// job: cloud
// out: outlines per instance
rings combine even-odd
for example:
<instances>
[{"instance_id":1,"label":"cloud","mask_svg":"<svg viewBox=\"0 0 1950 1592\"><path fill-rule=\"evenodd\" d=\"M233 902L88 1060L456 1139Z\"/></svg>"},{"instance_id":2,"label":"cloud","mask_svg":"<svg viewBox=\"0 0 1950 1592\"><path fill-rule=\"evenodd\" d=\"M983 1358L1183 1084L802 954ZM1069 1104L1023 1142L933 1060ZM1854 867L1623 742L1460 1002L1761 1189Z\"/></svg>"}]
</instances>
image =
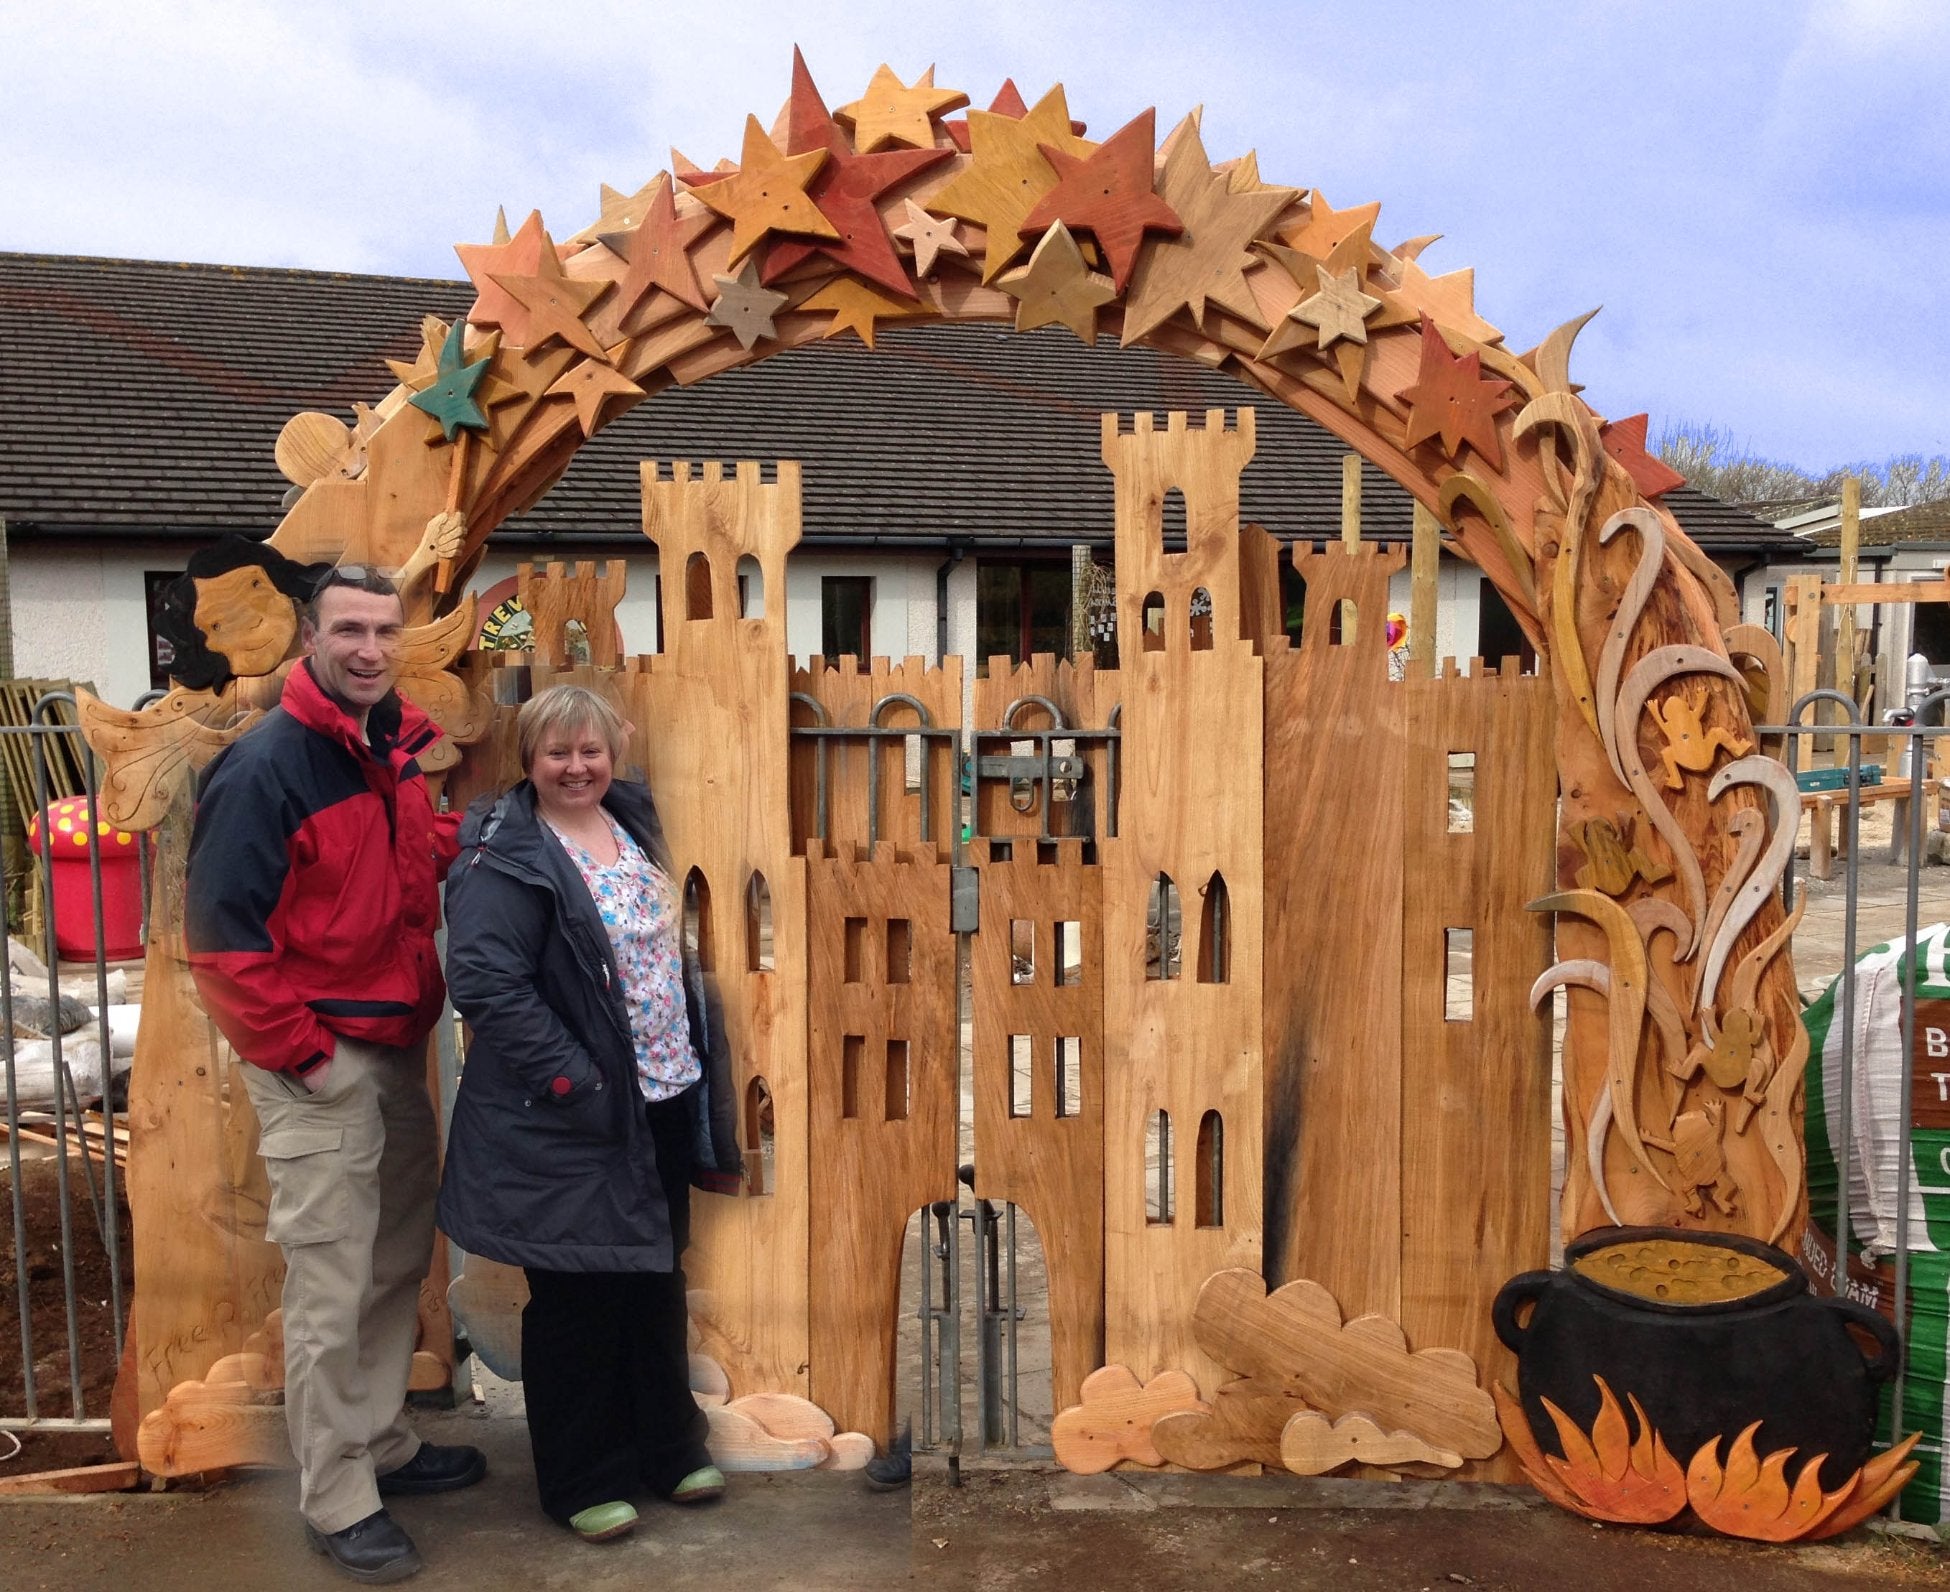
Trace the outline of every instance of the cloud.
<instances>
[{"instance_id":1,"label":"cloud","mask_svg":"<svg viewBox=\"0 0 1950 1592\"><path fill-rule=\"evenodd\" d=\"M736 150L747 110L768 122L786 95L795 38L832 106L854 98L882 60L910 79L929 64L983 107L1009 74L1032 99L1057 80L1099 137L1155 104L1162 129L1199 102L1215 159L1257 147L1267 180L1322 188L1336 205L1382 200L1381 239L1445 233L1423 263L1434 273L1474 265L1481 309L1521 349L1595 303L1608 306L1580 343L1576 374L1601 412L1710 421L1805 469L1901 452L1950 452L1950 276L1934 263L1950 255L1950 11L1930 0L1796 0L1767 8L1436 0L1383 13L1261 0L1147 8L1138 27L1102 6L1004 0L939 14L886 0L802 0L786 21L768 0L715 0L706 14L632 0L424 0L412 6L318 5L299 0L160 0L146 7L81 0L0 11L9 114L0 126L0 166L10 177L0 248L455 277L454 242L486 239L498 204L516 221L537 206L559 238L592 220L601 183L633 191L664 165L673 142L705 162Z\"/></svg>"},{"instance_id":2,"label":"cloud","mask_svg":"<svg viewBox=\"0 0 1950 1592\"><path fill-rule=\"evenodd\" d=\"M1091 1372L1080 1388L1080 1402L1059 1413L1051 1427L1052 1445L1058 1462L1075 1474L1097 1474L1124 1460L1153 1468L1166 1462L1151 1439L1153 1424L1172 1411L1187 1410L1209 1413L1191 1376L1180 1370L1166 1370L1142 1385L1126 1366L1112 1365Z\"/></svg>"}]
</instances>

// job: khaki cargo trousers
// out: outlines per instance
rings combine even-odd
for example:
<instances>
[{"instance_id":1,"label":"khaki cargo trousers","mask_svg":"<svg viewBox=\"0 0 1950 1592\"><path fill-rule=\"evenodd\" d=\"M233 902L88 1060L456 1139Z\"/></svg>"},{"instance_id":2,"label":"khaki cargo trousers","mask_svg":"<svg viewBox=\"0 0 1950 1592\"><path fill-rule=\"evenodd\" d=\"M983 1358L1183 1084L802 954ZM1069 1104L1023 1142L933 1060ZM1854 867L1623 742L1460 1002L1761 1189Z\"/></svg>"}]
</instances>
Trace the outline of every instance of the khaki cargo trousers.
<instances>
[{"instance_id":1,"label":"khaki cargo trousers","mask_svg":"<svg viewBox=\"0 0 1950 1592\"><path fill-rule=\"evenodd\" d=\"M421 1054L339 1038L319 1092L309 1093L297 1079L244 1064L241 1070L260 1123L260 1147L272 1192L267 1236L281 1246L287 1267L282 1297L287 1426L301 1474L300 1511L319 1532L336 1533L381 1508L374 1478L411 1460L420 1443L402 1414L417 1333L420 1286L431 1260L438 1171L436 1126Z\"/></svg>"}]
</instances>

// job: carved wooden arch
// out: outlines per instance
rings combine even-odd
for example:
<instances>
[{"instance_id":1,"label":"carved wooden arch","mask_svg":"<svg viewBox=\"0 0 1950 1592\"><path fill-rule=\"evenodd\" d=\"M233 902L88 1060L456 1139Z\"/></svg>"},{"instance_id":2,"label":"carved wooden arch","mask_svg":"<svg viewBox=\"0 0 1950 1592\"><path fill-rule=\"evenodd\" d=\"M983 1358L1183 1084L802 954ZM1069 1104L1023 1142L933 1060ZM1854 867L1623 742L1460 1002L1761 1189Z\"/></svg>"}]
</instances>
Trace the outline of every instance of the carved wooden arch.
<instances>
[{"instance_id":1,"label":"carved wooden arch","mask_svg":"<svg viewBox=\"0 0 1950 1592\"><path fill-rule=\"evenodd\" d=\"M587 437L644 397L831 336L873 337L887 320L1004 321L1149 344L1231 372L1326 427L1443 518L1454 550L1491 578L1551 671L1560 711L1559 965L1539 983L1575 986L1567 1060L1566 1235L1609 1222L1664 1218L1791 1243L1802 1219L1801 1030L1774 887L1788 858L1799 804L1753 747L1746 678L1728 661L1727 630L1739 623L1731 587L1657 500L1677 479L1643 452L1643 430L1606 425L1576 393L1569 361L1582 316L1519 355L1474 310L1471 271L1431 278L1417 262L1426 238L1382 247L1375 203L1336 210L1321 193L1263 183L1254 156L1212 162L1193 112L1158 146L1150 110L1099 142L1083 137L1059 85L1030 107L1008 83L989 108L946 121L968 96L881 68L860 98L831 112L796 54L791 98L770 132L749 117L739 158L702 171L682 161L630 195L605 188L599 219L558 244L537 214L459 253L479 292L461 338L429 316L418 360L394 365L401 383L348 428L319 415L293 420L279 460L305 490L272 539L288 556L407 563L442 510L465 514L464 571L496 525L540 499ZM1702 1121L1721 1110L1742 1126L1705 1148Z\"/></svg>"}]
</instances>

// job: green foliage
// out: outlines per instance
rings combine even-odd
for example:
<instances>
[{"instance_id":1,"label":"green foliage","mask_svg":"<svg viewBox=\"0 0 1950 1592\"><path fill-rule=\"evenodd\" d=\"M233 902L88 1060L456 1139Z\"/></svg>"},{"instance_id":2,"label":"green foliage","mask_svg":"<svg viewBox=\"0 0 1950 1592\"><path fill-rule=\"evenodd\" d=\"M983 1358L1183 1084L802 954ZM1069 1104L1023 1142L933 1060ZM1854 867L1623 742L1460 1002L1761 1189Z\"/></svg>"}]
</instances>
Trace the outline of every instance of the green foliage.
<instances>
[{"instance_id":1,"label":"green foliage","mask_svg":"<svg viewBox=\"0 0 1950 1592\"><path fill-rule=\"evenodd\" d=\"M1730 433L1717 426L1681 420L1667 425L1656 438L1652 451L1693 486L1725 501L1778 504L1839 497L1845 475L1860 476L1864 506L1909 506L1950 496L1950 456L1897 455L1881 462L1862 461L1815 474L1778 461L1758 457L1739 448Z\"/></svg>"}]
</instances>

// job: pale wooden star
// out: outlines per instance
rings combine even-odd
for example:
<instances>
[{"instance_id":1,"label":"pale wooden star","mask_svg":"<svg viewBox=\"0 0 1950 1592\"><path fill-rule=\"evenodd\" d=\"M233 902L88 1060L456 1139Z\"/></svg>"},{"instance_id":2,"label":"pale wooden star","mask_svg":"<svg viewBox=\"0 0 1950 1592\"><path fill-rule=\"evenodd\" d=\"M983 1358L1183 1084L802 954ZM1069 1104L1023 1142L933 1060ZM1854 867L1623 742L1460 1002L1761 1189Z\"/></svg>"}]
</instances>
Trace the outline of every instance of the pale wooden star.
<instances>
[{"instance_id":1,"label":"pale wooden star","mask_svg":"<svg viewBox=\"0 0 1950 1592\"><path fill-rule=\"evenodd\" d=\"M892 236L908 241L913 245L916 276L925 278L931 273L938 254L943 252L966 257L970 251L957 235L958 222L951 218L936 217L910 198L903 201L908 220L892 230Z\"/></svg>"},{"instance_id":2,"label":"pale wooden star","mask_svg":"<svg viewBox=\"0 0 1950 1592\"><path fill-rule=\"evenodd\" d=\"M1351 267L1341 272L1333 272L1323 265L1315 267L1319 290L1291 311L1290 318L1314 326L1318 333L1318 347L1325 350L1343 336L1361 344L1367 341L1366 319L1382 308L1382 300L1361 291L1359 285L1360 271Z\"/></svg>"},{"instance_id":3,"label":"pale wooden star","mask_svg":"<svg viewBox=\"0 0 1950 1592\"><path fill-rule=\"evenodd\" d=\"M806 311L832 311L833 320L822 334L822 338L830 338L848 330L854 331L871 350L875 345L875 327L878 319L932 316L932 308L887 293L869 283L847 276L838 276L797 307Z\"/></svg>"},{"instance_id":4,"label":"pale wooden star","mask_svg":"<svg viewBox=\"0 0 1950 1592\"><path fill-rule=\"evenodd\" d=\"M1265 324L1241 267L1248 261L1247 246L1297 197L1297 190L1261 187L1241 192L1211 166L1195 119L1188 115L1172 133L1157 190L1184 225L1181 235L1154 239L1141 256L1127 293L1122 342L1126 347L1185 307L1202 330L1208 300L1256 326Z\"/></svg>"},{"instance_id":5,"label":"pale wooden star","mask_svg":"<svg viewBox=\"0 0 1950 1592\"><path fill-rule=\"evenodd\" d=\"M996 285L1018 301L1015 324L1019 332L1049 324L1064 324L1088 344L1095 344L1097 309L1118 296L1111 278L1088 271L1078 245L1063 222L1055 222L1036 245L1027 265L999 276Z\"/></svg>"},{"instance_id":6,"label":"pale wooden star","mask_svg":"<svg viewBox=\"0 0 1950 1592\"><path fill-rule=\"evenodd\" d=\"M910 86L903 85L889 65L883 63L876 71L863 98L835 110L834 118L852 127L856 151L865 154L895 142L925 149L936 142L932 118L967 105L970 99L965 92L934 87L932 65Z\"/></svg>"},{"instance_id":7,"label":"pale wooden star","mask_svg":"<svg viewBox=\"0 0 1950 1592\"><path fill-rule=\"evenodd\" d=\"M740 165L735 172L692 189L704 204L733 221L733 240L727 263L736 264L771 232L782 231L837 240L839 231L819 210L804 190L828 159L825 149L788 157L772 142L755 116L748 115Z\"/></svg>"},{"instance_id":8,"label":"pale wooden star","mask_svg":"<svg viewBox=\"0 0 1950 1592\"><path fill-rule=\"evenodd\" d=\"M777 335L773 319L778 310L789 301L789 294L765 288L760 284L757 261L748 258L737 276L714 275L713 280L720 293L706 318L706 324L731 330L744 349L750 350L760 338L773 338Z\"/></svg>"},{"instance_id":9,"label":"pale wooden star","mask_svg":"<svg viewBox=\"0 0 1950 1592\"><path fill-rule=\"evenodd\" d=\"M1261 251L1278 262L1310 298L1319 291L1323 269L1330 277L1345 278L1351 273L1353 287L1363 294L1373 256L1370 221L1362 221L1343 236L1323 262L1301 252L1276 244L1260 244ZM1322 340L1319 325L1300 313L1298 304L1276 326L1258 356L1263 360L1299 348L1325 357L1330 350L1350 401L1356 397L1366 367L1366 339L1341 338L1330 344ZM1402 300L1382 290L1377 307L1361 314L1365 334L1419 321L1419 312Z\"/></svg>"},{"instance_id":10,"label":"pale wooden star","mask_svg":"<svg viewBox=\"0 0 1950 1592\"><path fill-rule=\"evenodd\" d=\"M640 224L655 196L655 190L660 180L667 180L666 174L660 173L636 191L627 194L606 183L600 184L599 217L566 241L571 244L587 244L598 240L601 234L632 230Z\"/></svg>"},{"instance_id":11,"label":"pale wooden star","mask_svg":"<svg viewBox=\"0 0 1950 1592\"><path fill-rule=\"evenodd\" d=\"M621 344L609 351L608 361L579 360L547 389L545 397L567 396L573 400L583 437L592 436L600 424L604 405L614 398L639 398L645 395L642 388L612 367L616 356L621 354L626 345Z\"/></svg>"}]
</instances>

